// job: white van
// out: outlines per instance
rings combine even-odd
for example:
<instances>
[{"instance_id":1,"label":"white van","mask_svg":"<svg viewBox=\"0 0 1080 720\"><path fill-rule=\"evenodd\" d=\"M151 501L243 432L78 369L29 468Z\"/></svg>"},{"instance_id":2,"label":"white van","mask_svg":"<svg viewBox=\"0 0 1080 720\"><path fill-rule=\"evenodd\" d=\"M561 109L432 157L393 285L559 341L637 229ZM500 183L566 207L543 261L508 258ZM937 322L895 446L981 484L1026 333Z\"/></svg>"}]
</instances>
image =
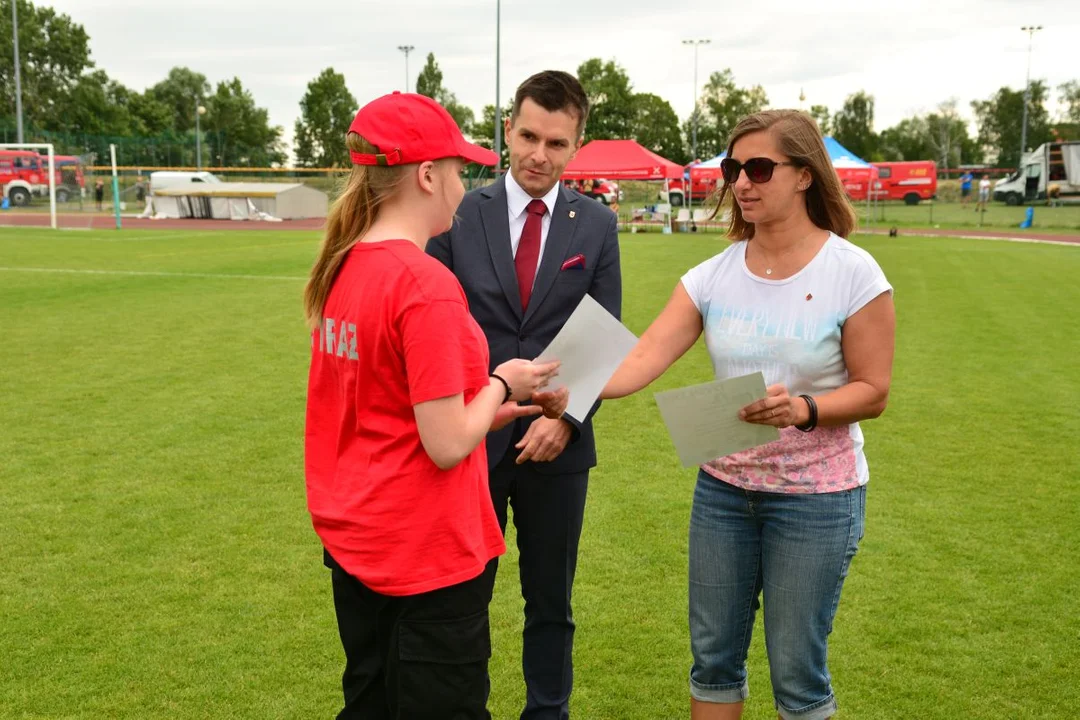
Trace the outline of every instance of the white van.
<instances>
[{"instance_id":1,"label":"white van","mask_svg":"<svg viewBox=\"0 0 1080 720\"><path fill-rule=\"evenodd\" d=\"M223 181L210 172L202 171L157 171L150 174L150 187L151 193L163 188L181 186L200 183L210 183L217 184Z\"/></svg>"}]
</instances>

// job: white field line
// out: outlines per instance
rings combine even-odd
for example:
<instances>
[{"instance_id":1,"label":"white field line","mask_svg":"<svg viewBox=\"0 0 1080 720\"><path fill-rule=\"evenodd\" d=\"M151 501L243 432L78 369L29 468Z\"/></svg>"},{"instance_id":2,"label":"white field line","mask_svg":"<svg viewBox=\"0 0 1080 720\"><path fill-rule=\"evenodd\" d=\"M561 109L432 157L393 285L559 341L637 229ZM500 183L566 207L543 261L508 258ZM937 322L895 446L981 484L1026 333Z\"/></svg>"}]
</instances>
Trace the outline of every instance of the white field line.
<instances>
[{"instance_id":1,"label":"white field line","mask_svg":"<svg viewBox=\"0 0 1080 720\"><path fill-rule=\"evenodd\" d=\"M163 271L138 271L83 269L27 267L8 267L0 266L0 272L44 273L113 276L152 277L213 279L232 279L255 280L288 281L297 282L306 281L308 277L296 276L260 275L240 274L171 272Z\"/></svg>"}]
</instances>

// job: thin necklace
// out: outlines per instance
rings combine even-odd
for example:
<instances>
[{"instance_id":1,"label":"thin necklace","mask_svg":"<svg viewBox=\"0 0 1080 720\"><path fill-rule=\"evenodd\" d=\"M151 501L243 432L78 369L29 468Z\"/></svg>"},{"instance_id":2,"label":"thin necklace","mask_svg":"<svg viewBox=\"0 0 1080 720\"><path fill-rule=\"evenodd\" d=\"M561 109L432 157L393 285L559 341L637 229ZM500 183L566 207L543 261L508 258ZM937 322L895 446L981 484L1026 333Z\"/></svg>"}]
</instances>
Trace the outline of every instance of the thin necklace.
<instances>
[{"instance_id":1,"label":"thin necklace","mask_svg":"<svg viewBox=\"0 0 1080 720\"><path fill-rule=\"evenodd\" d=\"M806 235L790 247L781 257L785 257L791 254L796 249L801 246L802 243L813 234L814 230L812 230ZM766 267L766 275L771 276L773 273L773 267ZM767 264L774 265L777 263L773 262ZM763 255L767 255L763 249L762 252Z\"/></svg>"}]
</instances>

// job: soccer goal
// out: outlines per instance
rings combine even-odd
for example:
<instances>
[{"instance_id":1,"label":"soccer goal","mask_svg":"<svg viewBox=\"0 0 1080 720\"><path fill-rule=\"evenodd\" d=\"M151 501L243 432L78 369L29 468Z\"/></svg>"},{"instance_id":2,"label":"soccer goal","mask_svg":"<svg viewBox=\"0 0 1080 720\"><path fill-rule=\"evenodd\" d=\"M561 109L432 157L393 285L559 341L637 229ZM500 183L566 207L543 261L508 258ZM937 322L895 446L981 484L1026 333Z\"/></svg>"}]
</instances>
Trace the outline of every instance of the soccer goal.
<instances>
[{"instance_id":1,"label":"soccer goal","mask_svg":"<svg viewBox=\"0 0 1080 720\"><path fill-rule=\"evenodd\" d=\"M2 197L10 206L22 207L30 204L35 196L43 197L47 194L49 199L51 228L57 229L55 152L53 144L18 143L12 144L0 143L0 183L2 183ZM45 150L47 155L46 167L42 168L42 155L40 150Z\"/></svg>"}]
</instances>

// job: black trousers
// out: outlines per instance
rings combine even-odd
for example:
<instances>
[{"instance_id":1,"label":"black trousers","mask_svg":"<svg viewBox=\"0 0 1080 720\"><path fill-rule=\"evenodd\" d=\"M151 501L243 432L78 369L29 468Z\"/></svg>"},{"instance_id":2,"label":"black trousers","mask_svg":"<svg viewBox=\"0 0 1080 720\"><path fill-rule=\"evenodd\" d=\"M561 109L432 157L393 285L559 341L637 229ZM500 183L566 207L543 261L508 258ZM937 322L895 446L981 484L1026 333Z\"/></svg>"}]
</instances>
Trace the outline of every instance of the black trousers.
<instances>
[{"instance_id":1,"label":"black trousers","mask_svg":"<svg viewBox=\"0 0 1080 720\"><path fill-rule=\"evenodd\" d=\"M418 595L400 597L378 594L345 571L324 550L324 563L331 569L334 599L340 637L347 659L342 681L345 705L337 718L364 720L491 720L486 707L489 687L487 669L491 651L488 613L496 567L494 559L476 579Z\"/></svg>"},{"instance_id":2,"label":"black trousers","mask_svg":"<svg viewBox=\"0 0 1080 720\"><path fill-rule=\"evenodd\" d=\"M519 569L522 595L525 600L522 667L527 689L526 705L521 720L566 720L569 716L569 700L573 683L572 651L575 628L571 606L571 598L588 484L588 472L555 475L539 474L532 464L515 465L514 460L520 452L512 447L490 474L490 484L495 511L505 534L509 505L512 509L519 554Z\"/></svg>"}]
</instances>

